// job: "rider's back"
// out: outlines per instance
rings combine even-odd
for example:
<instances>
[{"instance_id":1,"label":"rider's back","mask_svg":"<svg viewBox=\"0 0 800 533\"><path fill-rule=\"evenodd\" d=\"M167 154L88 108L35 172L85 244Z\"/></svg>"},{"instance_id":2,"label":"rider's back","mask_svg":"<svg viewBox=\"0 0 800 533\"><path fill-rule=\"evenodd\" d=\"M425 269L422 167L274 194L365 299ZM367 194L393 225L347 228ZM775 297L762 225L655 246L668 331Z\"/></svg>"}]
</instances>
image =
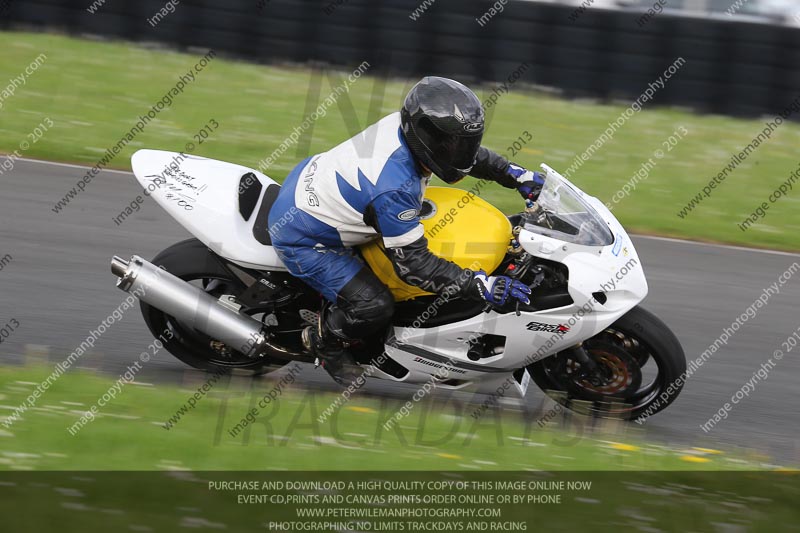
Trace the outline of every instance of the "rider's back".
<instances>
[{"instance_id":1,"label":"rider's back","mask_svg":"<svg viewBox=\"0 0 800 533\"><path fill-rule=\"evenodd\" d=\"M311 157L299 174L295 188L294 206L328 228L311 228L319 238L318 243L337 246L340 242L325 242L340 239L343 246L355 246L373 239L377 233L375 229L365 223L365 214L370 204L385 205L402 198L401 204L421 203L427 180L421 177L411 154L400 133L400 113L392 113L357 135L326 152ZM379 219L387 214L380 211L368 214ZM380 196L382 202L374 202ZM406 216L417 215L410 212Z\"/></svg>"}]
</instances>

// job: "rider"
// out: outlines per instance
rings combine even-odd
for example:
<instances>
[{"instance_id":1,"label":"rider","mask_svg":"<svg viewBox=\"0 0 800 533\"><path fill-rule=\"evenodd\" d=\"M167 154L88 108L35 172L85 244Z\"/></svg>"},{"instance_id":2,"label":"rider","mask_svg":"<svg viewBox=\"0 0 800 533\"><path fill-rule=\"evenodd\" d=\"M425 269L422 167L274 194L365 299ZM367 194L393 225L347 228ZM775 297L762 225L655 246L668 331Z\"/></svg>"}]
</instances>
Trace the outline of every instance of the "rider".
<instances>
[{"instance_id":1,"label":"rider","mask_svg":"<svg viewBox=\"0 0 800 533\"><path fill-rule=\"evenodd\" d=\"M430 292L479 300L501 306L511 298L528 304L529 286L505 276L489 276L484 272L465 269L430 252L419 217L424 192L433 173L450 185L469 175L516 189L525 199L534 199L542 188L543 178L480 145L485 125L484 111L477 96L460 82L440 77L425 77L409 91L400 112L389 115L356 136L326 152L307 158L295 167L285 181L268 219L272 243L289 272L320 292L332 305L324 308L317 327L310 326L303 331L303 342L337 382L345 384L355 378L357 365L346 348L353 341L387 330L394 312L393 294L354 252L353 248L380 236L397 275L405 282Z\"/></svg>"}]
</instances>

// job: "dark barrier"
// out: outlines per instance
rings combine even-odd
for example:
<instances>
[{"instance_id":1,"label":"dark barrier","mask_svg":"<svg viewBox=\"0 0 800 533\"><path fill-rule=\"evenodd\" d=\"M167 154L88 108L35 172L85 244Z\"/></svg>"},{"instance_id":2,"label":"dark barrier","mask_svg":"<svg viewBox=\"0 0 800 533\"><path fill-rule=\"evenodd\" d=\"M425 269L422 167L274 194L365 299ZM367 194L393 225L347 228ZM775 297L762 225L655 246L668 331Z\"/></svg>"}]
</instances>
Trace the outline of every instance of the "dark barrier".
<instances>
[{"instance_id":1,"label":"dark barrier","mask_svg":"<svg viewBox=\"0 0 800 533\"><path fill-rule=\"evenodd\" d=\"M655 96L654 103L685 106L702 111L745 116L778 112L797 96L800 58L800 29L725 20L706 20L658 14L644 21L641 13L593 9L577 12L575 7L511 0L465 2L460 0L228 0L219 3L208 0L140 0L132 3L119 0L0 0L0 28L52 28L74 34L95 34L132 40L166 42L183 48L195 46L259 62L317 62L353 66L367 59L377 73L405 76L436 74L453 76L466 81L505 81L514 71L521 81L559 89L565 96L634 100L680 56L686 61L679 71Z\"/></svg>"}]
</instances>

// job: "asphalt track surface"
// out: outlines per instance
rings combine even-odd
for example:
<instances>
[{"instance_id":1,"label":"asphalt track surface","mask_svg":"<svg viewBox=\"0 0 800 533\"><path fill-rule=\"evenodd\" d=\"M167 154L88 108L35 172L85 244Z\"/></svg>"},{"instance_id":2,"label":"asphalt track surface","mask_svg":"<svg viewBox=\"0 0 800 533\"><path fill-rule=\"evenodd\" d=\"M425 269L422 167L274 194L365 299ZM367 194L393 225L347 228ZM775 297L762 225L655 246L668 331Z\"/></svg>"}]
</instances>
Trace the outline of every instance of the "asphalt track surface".
<instances>
[{"instance_id":1,"label":"asphalt track surface","mask_svg":"<svg viewBox=\"0 0 800 533\"><path fill-rule=\"evenodd\" d=\"M0 326L15 318L21 326L0 346L0 362L5 365L19 364L26 357L46 357L54 365L77 347L125 298L115 286L108 262L113 255L153 257L159 250L190 236L150 199L130 218L118 226L112 221L142 190L129 172L104 171L58 215L50 209L85 172L85 167L19 160L13 170L0 176L0 256L14 258L0 270ZM732 409L728 417L706 435L700 427L737 392L800 325L800 271L744 326L692 376L676 403L641 426L629 424L624 432L644 432L651 439L675 445L756 449L782 464L800 465L800 346L785 356L765 379L755 383L755 390ZM688 359L695 359L793 263L800 255L752 250L647 237L634 238L651 290L643 305L664 319L682 342ZM132 309L99 340L93 353L83 357L79 366L99 369L112 375L122 373L152 341L137 309ZM150 362L142 379L162 382L167 386L186 375L187 367L164 352ZM368 385L371 394L408 398L416 389L377 381ZM323 370L307 365L299 378L313 387L330 388L330 382ZM533 385L525 402L542 404L542 393Z\"/></svg>"}]
</instances>

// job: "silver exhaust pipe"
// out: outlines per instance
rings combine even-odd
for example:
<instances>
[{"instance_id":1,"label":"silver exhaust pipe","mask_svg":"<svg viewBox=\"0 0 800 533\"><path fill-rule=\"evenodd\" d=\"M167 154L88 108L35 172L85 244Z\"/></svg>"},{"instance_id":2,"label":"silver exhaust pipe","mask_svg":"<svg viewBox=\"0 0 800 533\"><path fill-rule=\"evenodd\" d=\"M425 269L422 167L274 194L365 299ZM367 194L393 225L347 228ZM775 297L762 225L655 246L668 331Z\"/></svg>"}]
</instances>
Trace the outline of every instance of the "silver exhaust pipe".
<instances>
[{"instance_id":1,"label":"silver exhaust pipe","mask_svg":"<svg viewBox=\"0 0 800 533\"><path fill-rule=\"evenodd\" d=\"M111 272L118 277L117 287L195 329L248 356L262 356L269 346L261 322L240 312L196 287L134 254L128 262L115 255L111 262Z\"/></svg>"}]
</instances>

